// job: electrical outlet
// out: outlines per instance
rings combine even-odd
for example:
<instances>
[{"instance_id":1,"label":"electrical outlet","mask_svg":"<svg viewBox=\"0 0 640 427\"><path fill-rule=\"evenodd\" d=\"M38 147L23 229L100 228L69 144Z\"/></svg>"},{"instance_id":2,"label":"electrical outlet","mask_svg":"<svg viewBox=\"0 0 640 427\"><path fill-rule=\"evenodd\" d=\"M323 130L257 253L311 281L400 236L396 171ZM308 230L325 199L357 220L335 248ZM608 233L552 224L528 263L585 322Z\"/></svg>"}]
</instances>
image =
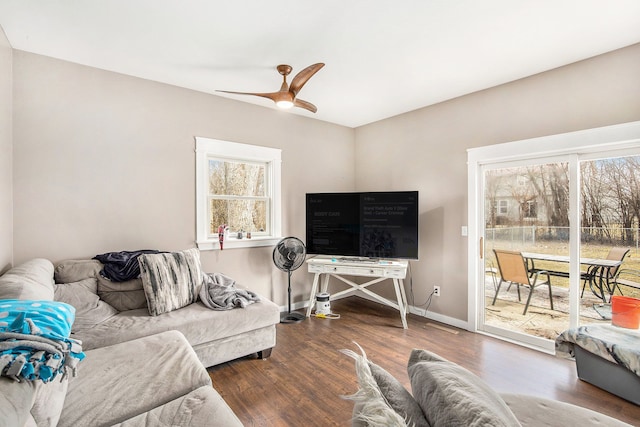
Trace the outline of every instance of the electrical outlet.
<instances>
[{"instance_id":1,"label":"electrical outlet","mask_svg":"<svg viewBox=\"0 0 640 427\"><path fill-rule=\"evenodd\" d=\"M440 286L434 286L434 290L433 292L434 296L439 297L440 295Z\"/></svg>"}]
</instances>

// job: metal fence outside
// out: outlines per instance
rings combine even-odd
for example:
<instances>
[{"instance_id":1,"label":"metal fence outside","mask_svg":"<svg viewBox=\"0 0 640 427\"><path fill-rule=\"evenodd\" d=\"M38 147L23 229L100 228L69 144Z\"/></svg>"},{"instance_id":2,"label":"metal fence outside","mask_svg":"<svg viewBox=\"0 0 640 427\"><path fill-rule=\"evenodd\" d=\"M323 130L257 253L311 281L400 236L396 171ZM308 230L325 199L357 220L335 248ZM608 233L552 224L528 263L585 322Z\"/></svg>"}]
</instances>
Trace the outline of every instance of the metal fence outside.
<instances>
[{"instance_id":1,"label":"metal fence outside","mask_svg":"<svg viewBox=\"0 0 640 427\"><path fill-rule=\"evenodd\" d=\"M538 226L535 225L531 226L485 228L485 238L488 242L503 241L508 241L514 244L534 245L538 242L568 242L569 238L569 227L560 227ZM636 255L640 253L640 228L631 228L613 227L609 228L597 227L586 227L581 229L581 243L586 244L619 245L629 247L635 250Z\"/></svg>"}]
</instances>

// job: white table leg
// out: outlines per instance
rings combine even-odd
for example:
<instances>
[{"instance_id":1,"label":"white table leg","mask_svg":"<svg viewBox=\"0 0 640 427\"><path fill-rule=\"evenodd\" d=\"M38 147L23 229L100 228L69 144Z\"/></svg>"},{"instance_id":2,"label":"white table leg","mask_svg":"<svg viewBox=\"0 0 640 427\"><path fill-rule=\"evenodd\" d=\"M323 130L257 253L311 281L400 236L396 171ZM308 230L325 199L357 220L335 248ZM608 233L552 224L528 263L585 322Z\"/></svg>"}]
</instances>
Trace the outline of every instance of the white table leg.
<instances>
[{"instance_id":1,"label":"white table leg","mask_svg":"<svg viewBox=\"0 0 640 427\"><path fill-rule=\"evenodd\" d=\"M404 287L404 280L402 279L398 279L401 293L405 308L408 309L408 304L406 294Z\"/></svg>"},{"instance_id":2,"label":"white table leg","mask_svg":"<svg viewBox=\"0 0 640 427\"><path fill-rule=\"evenodd\" d=\"M318 285L319 277L321 273L315 273L310 296L307 310L306 317L310 317L316 292Z\"/></svg>"},{"instance_id":3,"label":"white table leg","mask_svg":"<svg viewBox=\"0 0 640 427\"><path fill-rule=\"evenodd\" d=\"M398 279L393 279L394 286L399 309L404 330L408 328L406 320L406 304L404 300L403 295L404 291L401 292L399 283Z\"/></svg>"},{"instance_id":4,"label":"white table leg","mask_svg":"<svg viewBox=\"0 0 640 427\"><path fill-rule=\"evenodd\" d=\"M328 289L328 285L330 277L330 275L329 274L325 274L323 278L321 290L320 292L325 293L326 293Z\"/></svg>"}]
</instances>

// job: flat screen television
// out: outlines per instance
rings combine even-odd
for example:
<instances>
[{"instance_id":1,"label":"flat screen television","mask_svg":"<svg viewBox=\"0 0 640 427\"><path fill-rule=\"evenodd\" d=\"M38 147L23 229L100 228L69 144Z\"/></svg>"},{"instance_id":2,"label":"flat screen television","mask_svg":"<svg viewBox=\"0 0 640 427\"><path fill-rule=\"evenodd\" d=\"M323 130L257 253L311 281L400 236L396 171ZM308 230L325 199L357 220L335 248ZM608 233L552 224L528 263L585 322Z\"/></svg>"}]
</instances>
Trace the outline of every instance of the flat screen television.
<instances>
[{"instance_id":1,"label":"flat screen television","mask_svg":"<svg viewBox=\"0 0 640 427\"><path fill-rule=\"evenodd\" d=\"M381 259L418 259L418 191L394 191L388 192L306 193L306 246L308 254Z\"/></svg>"}]
</instances>

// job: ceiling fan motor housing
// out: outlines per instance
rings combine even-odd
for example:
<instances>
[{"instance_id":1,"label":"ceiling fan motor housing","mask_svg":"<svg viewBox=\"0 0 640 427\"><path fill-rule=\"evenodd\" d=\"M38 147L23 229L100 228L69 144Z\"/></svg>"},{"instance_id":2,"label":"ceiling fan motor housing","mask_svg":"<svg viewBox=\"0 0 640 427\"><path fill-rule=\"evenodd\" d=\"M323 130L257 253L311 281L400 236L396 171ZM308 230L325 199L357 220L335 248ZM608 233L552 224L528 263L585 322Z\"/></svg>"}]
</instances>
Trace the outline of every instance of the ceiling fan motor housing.
<instances>
[{"instance_id":1,"label":"ceiling fan motor housing","mask_svg":"<svg viewBox=\"0 0 640 427\"><path fill-rule=\"evenodd\" d=\"M281 75L286 76L290 74L292 70L292 68L290 65L282 64L277 66L277 70Z\"/></svg>"}]
</instances>

